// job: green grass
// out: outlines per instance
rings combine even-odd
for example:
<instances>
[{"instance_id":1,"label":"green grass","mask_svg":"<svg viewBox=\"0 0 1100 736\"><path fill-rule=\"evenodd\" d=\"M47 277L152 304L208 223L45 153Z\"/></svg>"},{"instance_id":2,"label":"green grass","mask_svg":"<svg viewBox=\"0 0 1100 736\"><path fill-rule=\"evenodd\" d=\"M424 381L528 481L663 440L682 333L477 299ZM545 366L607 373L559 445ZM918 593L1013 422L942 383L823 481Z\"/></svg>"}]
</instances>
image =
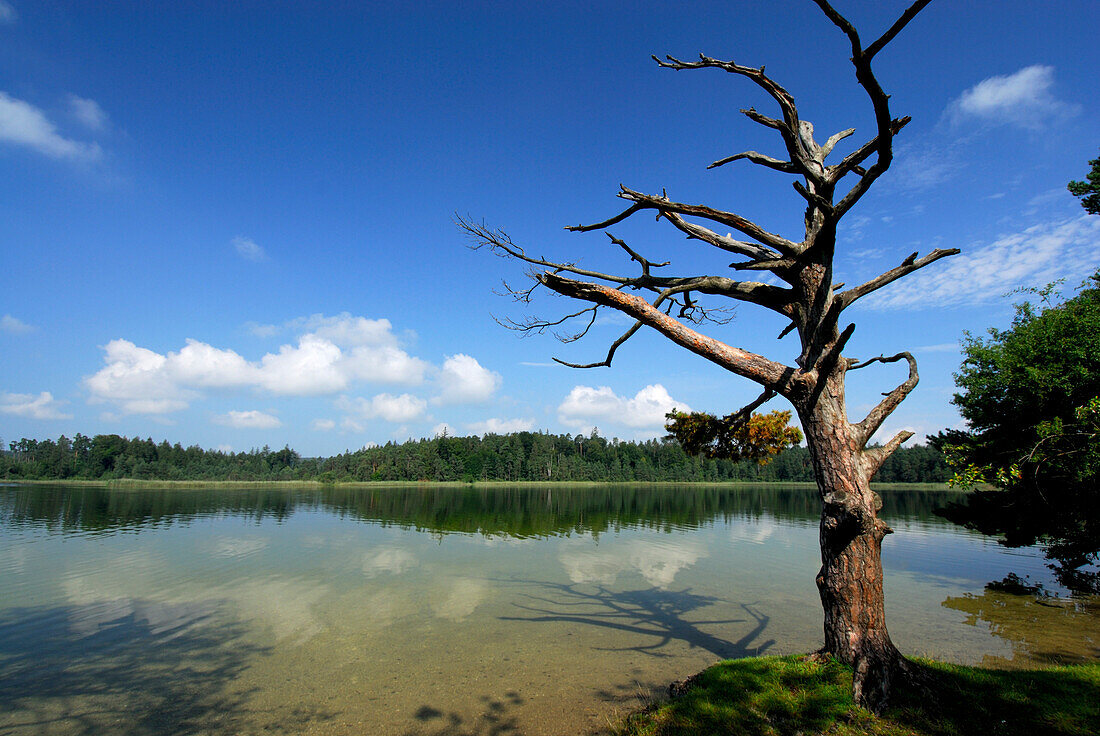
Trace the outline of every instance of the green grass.
<instances>
[{"instance_id":1,"label":"green grass","mask_svg":"<svg viewBox=\"0 0 1100 736\"><path fill-rule=\"evenodd\" d=\"M894 694L891 706L878 718L855 706L851 698L851 670L835 662L817 664L794 657L763 657L722 662L697 675L688 691L672 701L656 704L631 716L614 732L620 736L765 736L827 734L838 736L1039 736L1100 734L1100 663L1034 670L994 670L914 660L925 676L925 688L907 688Z\"/></svg>"}]
</instances>

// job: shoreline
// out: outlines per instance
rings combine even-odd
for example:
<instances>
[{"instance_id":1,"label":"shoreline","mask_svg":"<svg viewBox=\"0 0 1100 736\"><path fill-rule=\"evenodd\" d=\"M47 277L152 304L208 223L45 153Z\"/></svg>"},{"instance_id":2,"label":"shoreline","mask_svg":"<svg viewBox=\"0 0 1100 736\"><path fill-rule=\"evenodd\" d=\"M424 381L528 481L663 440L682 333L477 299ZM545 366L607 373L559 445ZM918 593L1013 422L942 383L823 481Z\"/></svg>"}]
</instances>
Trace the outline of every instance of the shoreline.
<instances>
[{"instance_id":1,"label":"shoreline","mask_svg":"<svg viewBox=\"0 0 1100 736\"><path fill-rule=\"evenodd\" d=\"M243 489L264 488L276 489L369 488L444 488L467 489L502 488L544 488L561 489L606 487L604 486L709 488L720 487L768 487L812 490L817 488L816 483L784 481L596 481L482 481L471 482L453 481L349 481L327 482L312 480L204 480L79 479L0 479L0 487L25 485L103 488L114 490L141 489ZM872 489L891 491L924 491L963 492L944 483L871 483Z\"/></svg>"}]
</instances>

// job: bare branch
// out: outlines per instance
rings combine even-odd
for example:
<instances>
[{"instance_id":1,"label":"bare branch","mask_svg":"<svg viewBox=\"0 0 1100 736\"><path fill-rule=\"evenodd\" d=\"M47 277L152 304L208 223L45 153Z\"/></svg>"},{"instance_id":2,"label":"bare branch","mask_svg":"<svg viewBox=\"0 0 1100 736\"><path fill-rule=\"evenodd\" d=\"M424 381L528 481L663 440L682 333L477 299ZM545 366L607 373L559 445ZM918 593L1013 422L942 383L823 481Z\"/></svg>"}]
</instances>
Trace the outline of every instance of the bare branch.
<instances>
[{"instance_id":1,"label":"bare branch","mask_svg":"<svg viewBox=\"0 0 1100 736\"><path fill-rule=\"evenodd\" d=\"M858 165L877 150L880 139L876 136L848 155L839 163L829 167L828 172L828 180L834 183L838 181L850 171L864 176L867 171ZM911 121L911 116L904 116L891 121L891 135L895 135Z\"/></svg>"},{"instance_id":2,"label":"bare branch","mask_svg":"<svg viewBox=\"0 0 1100 736\"><path fill-rule=\"evenodd\" d=\"M712 169L739 160L748 160L753 163L786 173L800 173L800 169L790 162L781 160L753 151L748 151L718 160L710 164L706 169Z\"/></svg>"},{"instance_id":3,"label":"bare branch","mask_svg":"<svg viewBox=\"0 0 1100 736\"><path fill-rule=\"evenodd\" d=\"M931 0L918 0L913 3L883 35L865 50L864 55L869 61L873 57L903 29Z\"/></svg>"},{"instance_id":4,"label":"bare branch","mask_svg":"<svg viewBox=\"0 0 1100 736\"><path fill-rule=\"evenodd\" d=\"M651 277L645 280L638 279L636 282L652 289L663 288L668 295L690 291L695 291L709 295L724 296L740 301L750 302L767 308L786 316L790 316L795 296L792 290L752 281L739 281L717 276L700 276L684 278L671 278Z\"/></svg>"},{"instance_id":5,"label":"bare branch","mask_svg":"<svg viewBox=\"0 0 1100 736\"><path fill-rule=\"evenodd\" d=\"M855 370L878 362L885 363L897 362L903 359L907 361L909 368L909 374L906 380L886 395L882 402L872 409L864 419L853 427L859 447L864 447L886 419L913 389L917 385L919 378L916 360L909 352L902 352L889 357L880 356L849 366L849 370Z\"/></svg>"},{"instance_id":6,"label":"bare branch","mask_svg":"<svg viewBox=\"0 0 1100 736\"><path fill-rule=\"evenodd\" d=\"M770 389L765 389L756 399L732 414L725 417L728 423L735 425L742 424L749 419L754 411L777 395L776 392Z\"/></svg>"},{"instance_id":7,"label":"bare branch","mask_svg":"<svg viewBox=\"0 0 1100 736\"><path fill-rule=\"evenodd\" d=\"M760 113L753 108L741 109L740 112L748 117L752 120L766 127L778 130L782 129L784 125L783 121L768 117Z\"/></svg>"},{"instance_id":8,"label":"bare branch","mask_svg":"<svg viewBox=\"0 0 1100 736\"><path fill-rule=\"evenodd\" d=\"M467 232L474 242L470 247L475 250L487 247L498 256L513 258L530 264L567 272L582 276L604 280L620 284L626 284L635 280L634 278L610 274L579 268L571 263L556 262L530 256L502 230L492 230L483 224L476 224L457 216L456 223Z\"/></svg>"},{"instance_id":9,"label":"bare branch","mask_svg":"<svg viewBox=\"0 0 1100 736\"><path fill-rule=\"evenodd\" d=\"M731 61L723 61L700 54L698 62L685 62L668 55L665 60L652 57L661 67L677 70L708 68L716 68L748 78L770 95L779 104L783 117L782 121L767 118L752 111L751 118L780 132L790 157L790 164L794 173L802 174L815 183L821 183L823 171L815 155L818 149L812 138L812 126L806 127L801 121L793 98L787 90L765 74L763 67L757 68L740 65Z\"/></svg>"},{"instance_id":10,"label":"bare branch","mask_svg":"<svg viewBox=\"0 0 1100 736\"><path fill-rule=\"evenodd\" d=\"M814 0L819 6L828 18L844 32L849 38L853 52L853 57L857 57L862 53L860 42L857 31L851 23L841 15L825 0Z\"/></svg>"},{"instance_id":11,"label":"bare branch","mask_svg":"<svg viewBox=\"0 0 1100 736\"><path fill-rule=\"evenodd\" d=\"M937 249L922 258L916 258L916 253L910 255L898 266L865 283L843 292L836 296L841 305L841 309L845 309L858 299L883 287L907 274L920 269L942 258L960 253L960 249L952 248L950 249Z\"/></svg>"},{"instance_id":12,"label":"bare branch","mask_svg":"<svg viewBox=\"0 0 1100 736\"><path fill-rule=\"evenodd\" d=\"M633 260L639 263L642 268L644 276L650 276L650 267L663 267L669 265L671 261L666 261L662 263L655 263L650 261L637 253L633 250L623 241L617 238L608 232L604 232L611 240L615 244L619 246L628 253Z\"/></svg>"},{"instance_id":13,"label":"bare branch","mask_svg":"<svg viewBox=\"0 0 1100 736\"><path fill-rule=\"evenodd\" d=\"M556 337L562 342L567 343L574 342L584 337L595 322L598 312L598 306L590 308L592 310L585 310L572 316L578 316L586 311L591 311L591 317L587 325L579 332L570 335L566 335L562 333L556 333Z\"/></svg>"},{"instance_id":14,"label":"bare branch","mask_svg":"<svg viewBox=\"0 0 1100 736\"><path fill-rule=\"evenodd\" d=\"M602 222L589 225L584 225L568 226L564 228L567 230L577 232L584 232L601 229L611 226L626 219L644 208L639 204L635 204L620 214Z\"/></svg>"},{"instance_id":15,"label":"bare branch","mask_svg":"<svg viewBox=\"0 0 1100 736\"><path fill-rule=\"evenodd\" d=\"M522 322L509 318L501 318L491 315L494 321L507 329L528 334L534 333L542 334L548 329L562 324L585 313L591 312L592 316L588 324L581 332L574 335L565 335L554 332L555 337L564 343L572 342L583 337L594 322L598 306L593 306L565 316L553 321L540 319L532 316L526 316Z\"/></svg>"},{"instance_id":16,"label":"bare branch","mask_svg":"<svg viewBox=\"0 0 1100 736\"><path fill-rule=\"evenodd\" d=\"M558 358L553 358L554 361L567 367L581 369L585 369L599 367L609 367L618 348L637 332L642 327L643 323L638 321L612 344L604 361L587 364L577 364L567 362Z\"/></svg>"},{"instance_id":17,"label":"bare branch","mask_svg":"<svg viewBox=\"0 0 1100 736\"><path fill-rule=\"evenodd\" d=\"M792 182L794 188L807 202L811 207L815 207L828 215L833 213L833 204L827 199L815 193L808 190L806 186L799 181Z\"/></svg>"},{"instance_id":18,"label":"bare branch","mask_svg":"<svg viewBox=\"0 0 1100 736\"><path fill-rule=\"evenodd\" d=\"M541 284L536 281L532 286L526 289L519 289L511 286L507 280L502 279L501 283L504 288L504 291L493 290L493 293L499 296L509 296L513 301L528 304L532 301L532 294Z\"/></svg>"},{"instance_id":19,"label":"bare branch","mask_svg":"<svg viewBox=\"0 0 1100 736\"><path fill-rule=\"evenodd\" d=\"M835 207L838 218L857 202L876 179L889 168L892 160L892 139L895 133L889 110L889 98L882 89L871 68L872 59L930 0L916 0L891 27L888 31L866 50L862 48L860 39L854 26L831 6L827 0L814 0L830 20L845 33L851 43L852 55L851 60L855 68L857 80L867 93L871 101L876 121L877 134L873 150L877 153L877 160L861 176L859 180Z\"/></svg>"},{"instance_id":20,"label":"bare branch","mask_svg":"<svg viewBox=\"0 0 1100 736\"><path fill-rule=\"evenodd\" d=\"M566 296L608 306L634 317L641 323L656 330L677 344L731 371L785 395L793 391L798 380L794 369L751 352L731 346L695 331L660 310L657 303L652 304L644 299L601 284L577 281L547 272L538 275L539 280L550 289Z\"/></svg>"},{"instance_id":21,"label":"bare branch","mask_svg":"<svg viewBox=\"0 0 1100 736\"><path fill-rule=\"evenodd\" d=\"M881 467L885 460L897 450L902 444L913 436L913 432L906 430L900 431L883 446L864 449L861 454L861 458L864 472L869 480Z\"/></svg>"},{"instance_id":22,"label":"bare branch","mask_svg":"<svg viewBox=\"0 0 1100 736\"><path fill-rule=\"evenodd\" d=\"M797 262L793 259L771 259L746 262L737 262L729 264L729 268L736 270L765 270L775 272L781 272L794 267Z\"/></svg>"},{"instance_id":23,"label":"bare branch","mask_svg":"<svg viewBox=\"0 0 1100 736\"><path fill-rule=\"evenodd\" d=\"M822 160L830 154L838 142L854 134L856 129L850 128L835 134L828 139L825 144L820 147L820 153Z\"/></svg>"},{"instance_id":24,"label":"bare branch","mask_svg":"<svg viewBox=\"0 0 1100 736\"><path fill-rule=\"evenodd\" d=\"M676 70L707 68L718 68L731 73L743 76L754 82L778 102L784 113L786 126L790 126L792 134L797 130L797 125L790 125L798 120L792 96L780 85L765 74L764 67L756 68L741 65L731 61L722 61L700 54L698 62L685 62L668 55L664 61L655 55L651 56L659 66Z\"/></svg>"},{"instance_id":25,"label":"bare branch","mask_svg":"<svg viewBox=\"0 0 1100 736\"><path fill-rule=\"evenodd\" d=\"M733 213L718 210L702 205L690 205L671 201L667 197L643 194L622 186L619 197L633 201L643 208L655 209L663 213L669 212L683 215L701 217L731 227L761 243L776 249L785 255L796 255L802 251L802 245L765 230L754 223Z\"/></svg>"},{"instance_id":26,"label":"bare branch","mask_svg":"<svg viewBox=\"0 0 1100 736\"><path fill-rule=\"evenodd\" d=\"M703 226L684 220L679 214L672 212L664 212L660 214L678 229L687 234L689 238L702 240L723 250L756 259L768 259L777 258L779 254L763 246L734 239L728 236L723 236Z\"/></svg>"}]
</instances>

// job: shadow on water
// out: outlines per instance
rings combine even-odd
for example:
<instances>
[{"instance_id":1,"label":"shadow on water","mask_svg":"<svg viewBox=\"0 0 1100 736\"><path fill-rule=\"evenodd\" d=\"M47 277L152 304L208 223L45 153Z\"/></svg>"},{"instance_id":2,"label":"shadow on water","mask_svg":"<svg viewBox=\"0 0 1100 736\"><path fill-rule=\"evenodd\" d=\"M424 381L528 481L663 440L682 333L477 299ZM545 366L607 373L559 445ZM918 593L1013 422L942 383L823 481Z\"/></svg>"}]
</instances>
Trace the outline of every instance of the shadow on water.
<instances>
[{"instance_id":1,"label":"shadow on water","mask_svg":"<svg viewBox=\"0 0 1100 736\"><path fill-rule=\"evenodd\" d=\"M649 639L644 643L624 648L600 647L606 651L635 651L657 657L674 656L660 651L674 641L681 641L693 648L701 648L723 659L758 655L767 651L775 642L770 639L753 644L764 632L770 619L754 609L753 604L739 604L748 618L700 620L688 620L685 616L703 608L722 601L718 598L692 593L690 588L678 591L649 588L627 591L614 591L599 585L585 591L580 585L532 581L547 591L547 595L525 595L531 603L514 605L531 615L501 617L501 620L536 623L563 622L611 629ZM707 626L725 626L750 622L753 627L735 642L711 634L700 627Z\"/></svg>"},{"instance_id":2,"label":"shadow on water","mask_svg":"<svg viewBox=\"0 0 1100 736\"><path fill-rule=\"evenodd\" d=\"M479 699L481 713L473 717L465 716L455 712L444 712L426 705L416 711L413 718L423 724L405 732L405 736L505 736L523 734L520 722L514 711L525 703L524 699L515 691L510 691L498 698L483 695Z\"/></svg>"},{"instance_id":3,"label":"shadow on water","mask_svg":"<svg viewBox=\"0 0 1100 736\"><path fill-rule=\"evenodd\" d=\"M0 732L16 735L36 733L98 734L112 732L147 734L194 732L237 734L253 715L247 712L245 701L253 692L231 687L253 658L268 653L266 648L247 643L243 626L216 616L212 604L169 604L122 600L68 606L10 609L0 614ZM293 734L301 726L332 714L298 712L287 717L279 713L279 730Z\"/></svg>"}]
</instances>

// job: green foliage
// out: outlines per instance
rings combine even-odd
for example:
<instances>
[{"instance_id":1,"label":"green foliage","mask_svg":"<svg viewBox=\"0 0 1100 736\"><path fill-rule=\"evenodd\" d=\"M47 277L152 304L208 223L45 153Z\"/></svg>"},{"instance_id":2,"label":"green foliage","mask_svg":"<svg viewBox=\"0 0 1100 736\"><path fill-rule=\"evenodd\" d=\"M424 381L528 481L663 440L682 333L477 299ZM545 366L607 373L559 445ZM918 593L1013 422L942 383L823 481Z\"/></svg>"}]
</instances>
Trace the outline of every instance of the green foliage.
<instances>
[{"instance_id":1,"label":"green foliage","mask_svg":"<svg viewBox=\"0 0 1100 736\"><path fill-rule=\"evenodd\" d=\"M1081 204L1089 214L1100 214L1100 158L1089 161L1091 169L1087 176L1087 181L1070 181L1067 188L1073 195L1081 198Z\"/></svg>"},{"instance_id":2,"label":"green foliage","mask_svg":"<svg viewBox=\"0 0 1100 736\"><path fill-rule=\"evenodd\" d=\"M658 704L628 719L618 730L619 736L771 736L818 733L840 736L945 736L949 734L987 734L1031 736L1038 734L1088 736L1100 732L1100 663L1038 670L994 670L917 660L922 687L898 688L890 707L877 719L853 704L851 696L851 671L831 660L819 665L796 657L737 659L720 663L692 678L685 694L669 702Z\"/></svg>"},{"instance_id":3,"label":"green foliage","mask_svg":"<svg viewBox=\"0 0 1100 736\"><path fill-rule=\"evenodd\" d=\"M1100 393L1100 272L1075 297L1061 304L1052 304L1050 287L1039 293L1046 305L1039 309L1028 303L1018 305L1015 319L1009 330L991 329L987 341L967 334L964 343L964 361L955 381L962 391L952 399L973 431L959 435L945 445L964 481L987 482L1000 486L1043 484L1044 477L1060 481L1077 476L1094 478L1100 467L1095 458L1095 434L1088 429L1095 410L1089 408Z\"/></svg>"},{"instance_id":4,"label":"green foliage","mask_svg":"<svg viewBox=\"0 0 1100 736\"><path fill-rule=\"evenodd\" d=\"M721 458L735 460L753 460L764 466L783 450L798 444L803 438L800 429L788 425L791 417L791 411L774 411L768 414L754 413L747 417L734 414L720 419L708 413L685 413L674 410L667 414L666 430L678 441L685 451L692 455L703 454L709 458Z\"/></svg>"},{"instance_id":5,"label":"green foliage","mask_svg":"<svg viewBox=\"0 0 1100 736\"><path fill-rule=\"evenodd\" d=\"M593 436L522 432L513 434L478 437L446 437L387 444L325 458L303 458L288 446L275 452L266 447L237 453L212 451L144 439L105 435L41 441L26 439L10 443L10 453L0 453L0 479L109 480L115 479L225 481L319 481L324 483L378 481L482 482L487 481L640 482L770 482L774 481L813 482L809 453L804 447L792 446L777 454L766 466L750 460L713 459L689 455L677 442L665 439L633 443ZM931 448L919 446L900 450L884 464L875 479L881 482L943 482L947 476L942 454Z\"/></svg>"},{"instance_id":6,"label":"green foliage","mask_svg":"<svg viewBox=\"0 0 1100 736\"><path fill-rule=\"evenodd\" d=\"M1010 330L991 330L987 340L967 336L964 345L964 361L955 381L962 390L953 400L970 424L971 432L951 431L929 439L946 454L956 473L953 482L964 487L991 486L997 490L975 493L966 504L949 506L943 516L986 533L1003 536L1004 543L1015 546L1045 542L1059 580L1073 590L1100 590L1100 574L1081 568L1096 561L1100 550L1100 368L1100 272L1076 296L1058 305L1052 298L1052 286L1038 292L1043 305L1020 304Z\"/></svg>"}]
</instances>

